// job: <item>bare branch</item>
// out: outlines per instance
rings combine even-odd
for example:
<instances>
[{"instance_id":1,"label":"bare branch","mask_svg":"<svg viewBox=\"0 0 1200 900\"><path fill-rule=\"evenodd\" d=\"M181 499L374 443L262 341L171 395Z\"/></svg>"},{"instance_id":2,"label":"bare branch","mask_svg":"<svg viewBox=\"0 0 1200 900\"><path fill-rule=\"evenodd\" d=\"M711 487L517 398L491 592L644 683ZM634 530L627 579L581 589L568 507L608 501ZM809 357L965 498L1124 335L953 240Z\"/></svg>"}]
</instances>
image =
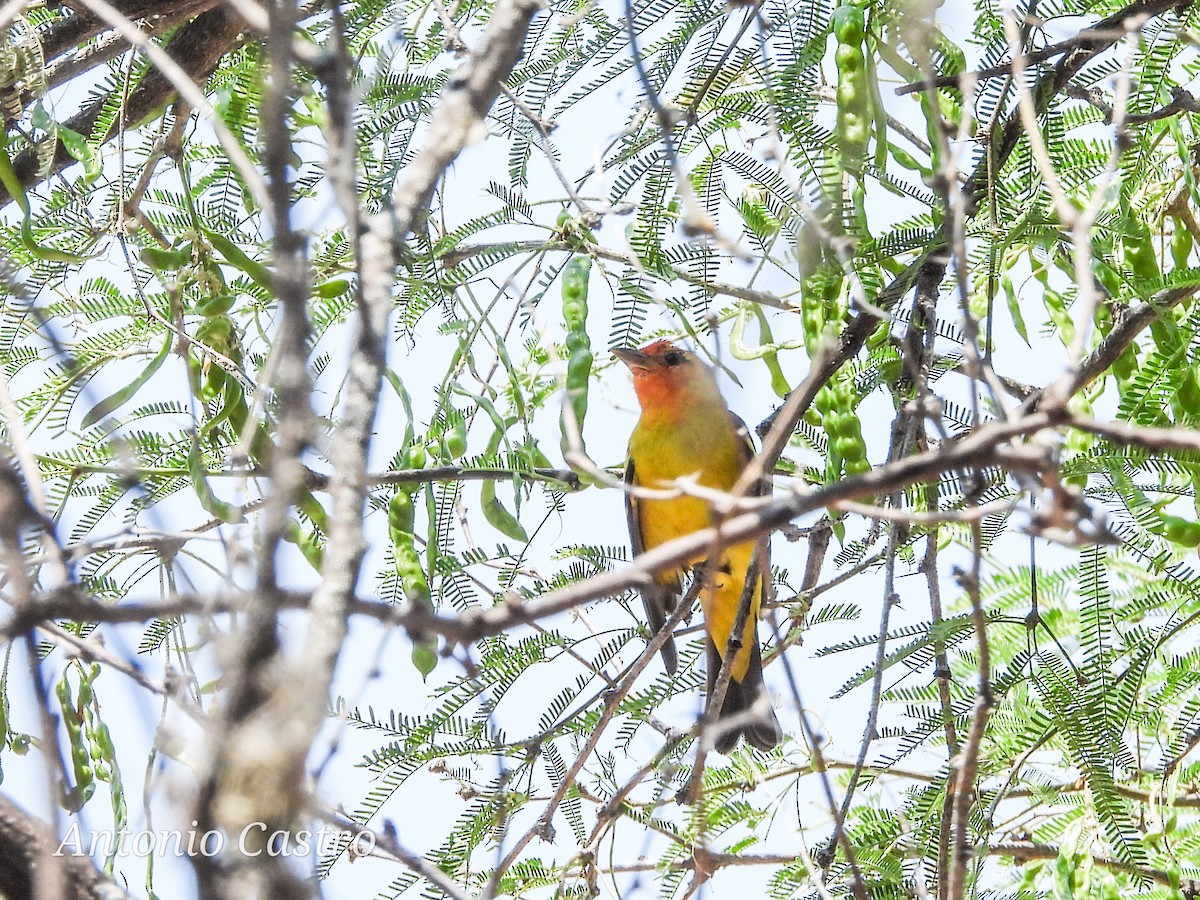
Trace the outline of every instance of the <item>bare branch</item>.
<instances>
[{"instance_id":1,"label":"bare branch","mask_svg":"<svg viewBox=\"0 0 1200 900\"><path fill-rule=\"evenodd\" d=\"M5 795L0 795L0 894L8 900L42 900L47 896L41 889L47 887L46 868L62 876L61 892L52 895L63 900L127 900L130 896L94 865L89 857L74 854L70 845L58 839L48 825L19 807Z\"/></svg>"}]
</instances>

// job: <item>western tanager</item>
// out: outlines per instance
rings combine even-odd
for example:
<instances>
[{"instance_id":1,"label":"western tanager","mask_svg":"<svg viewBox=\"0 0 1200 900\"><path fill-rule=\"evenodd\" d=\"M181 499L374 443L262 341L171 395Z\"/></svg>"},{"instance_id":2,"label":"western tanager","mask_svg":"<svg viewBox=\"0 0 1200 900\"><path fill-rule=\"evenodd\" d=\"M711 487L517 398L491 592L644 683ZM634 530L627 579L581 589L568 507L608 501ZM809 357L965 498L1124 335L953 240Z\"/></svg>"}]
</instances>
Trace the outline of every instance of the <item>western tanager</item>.
<instances>
[{"instance_id":1,"label":"western tanager","mask_svg":"<svg viewBox=\"0 0 1200 900\"><path fill-rule=\"evenodd\" d=\"M666 341L656 341L640 350L621 348L613 353L630 368L642 414L631 436L625 480L630 485L654 488L670 487L676 479L694 475L702 487L730 491L754 454L744 423L727 408L711 369L696 356ZM718 752L729 753L743 734L751 745L766 750L777 745L782 735L763 682L757 623L764 576L770 577L766 558L754 565L755 541L724 546L719 559L695 570L706 579L699 592L707 636L707 675L710 696L717 679L749 574L756 572L742 642L732 665L732 676L717 720L721 727L714 744ZM703 499L686 495L668 499L642 499L628 492L624 496L634 555L713 524L711 505ZM680 568L657 575L657 584L641 589L649 625L657 633L680 596L682 572L703 560L703 553ZM673 641L668 639L661 652L668 671L675 671L677 659Z\"/></svg>"}]
</instances>

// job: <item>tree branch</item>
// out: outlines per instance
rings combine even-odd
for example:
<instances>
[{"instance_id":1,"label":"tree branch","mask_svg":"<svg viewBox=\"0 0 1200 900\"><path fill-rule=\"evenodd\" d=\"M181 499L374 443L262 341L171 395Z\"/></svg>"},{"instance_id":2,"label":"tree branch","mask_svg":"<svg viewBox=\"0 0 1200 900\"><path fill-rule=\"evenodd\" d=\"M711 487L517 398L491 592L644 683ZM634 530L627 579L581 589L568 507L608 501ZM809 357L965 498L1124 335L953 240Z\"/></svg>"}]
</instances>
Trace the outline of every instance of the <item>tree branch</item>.
<instances>
[{"instance_id":1,"label":"tree branch","mask_svg":"<svg viewBox=\"0 0 1200 900\"><path fill-rule=\"evenodd\" d=\"M50 896L64 900L127 900L129 895L95 866L90 858L69 852L70 845L57 852L63 844L46 823L26 812L5 795L0 795L0 895L7 900L42 900ZM58 881L59 892L48 894L43 891L52 879Z\"/></svg>"}]
</instances>

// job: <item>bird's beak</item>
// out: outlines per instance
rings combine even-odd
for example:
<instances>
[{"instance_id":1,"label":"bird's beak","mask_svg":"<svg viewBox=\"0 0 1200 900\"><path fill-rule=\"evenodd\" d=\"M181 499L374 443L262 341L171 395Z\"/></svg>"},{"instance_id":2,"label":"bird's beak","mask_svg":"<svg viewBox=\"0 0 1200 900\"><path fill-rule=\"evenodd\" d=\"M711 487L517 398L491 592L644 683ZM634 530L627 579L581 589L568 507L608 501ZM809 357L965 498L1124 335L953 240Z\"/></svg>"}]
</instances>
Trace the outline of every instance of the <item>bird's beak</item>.
<instances>
[{"instance_id":1,"label":"bird's beak","mask_svg":"<svg viewBox=\"0 0 1200 900\"><path fill-rule=\"evenodd\" d=\"M633 348L614 348L612 351L613 355L632 370L642 369L643 370L651 368L653 360L648 354Z\"/></svg>"}]
</instances>

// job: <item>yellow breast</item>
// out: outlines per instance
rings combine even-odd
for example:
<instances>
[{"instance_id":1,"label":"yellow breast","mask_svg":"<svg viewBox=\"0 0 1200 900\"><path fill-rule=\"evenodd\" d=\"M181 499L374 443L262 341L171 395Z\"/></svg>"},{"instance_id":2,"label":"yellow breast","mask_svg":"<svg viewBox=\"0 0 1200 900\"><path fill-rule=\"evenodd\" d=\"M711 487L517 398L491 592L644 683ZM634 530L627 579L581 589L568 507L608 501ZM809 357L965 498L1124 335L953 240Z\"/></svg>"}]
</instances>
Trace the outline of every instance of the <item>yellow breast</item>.
<instances>
[{"instance_id":1,"label":"yellow breast","mask_svg":"<svg viewBox=\"0 0 1200 900\"><path fill-rule=\"evenodd\" d=\"M736 482L742 467L738 449L738 439L730 422L725 417L671 422L669 427L644 417L632 436L630 446L638 485L655 488L670 488L677 479L694 477L701 486L717 490L730 490ZM708 527L713 523L709 501L686 495L665 500L641 499L637 501L644 547L649 549L671 540Z\"/></svg>"}]
</instances>

